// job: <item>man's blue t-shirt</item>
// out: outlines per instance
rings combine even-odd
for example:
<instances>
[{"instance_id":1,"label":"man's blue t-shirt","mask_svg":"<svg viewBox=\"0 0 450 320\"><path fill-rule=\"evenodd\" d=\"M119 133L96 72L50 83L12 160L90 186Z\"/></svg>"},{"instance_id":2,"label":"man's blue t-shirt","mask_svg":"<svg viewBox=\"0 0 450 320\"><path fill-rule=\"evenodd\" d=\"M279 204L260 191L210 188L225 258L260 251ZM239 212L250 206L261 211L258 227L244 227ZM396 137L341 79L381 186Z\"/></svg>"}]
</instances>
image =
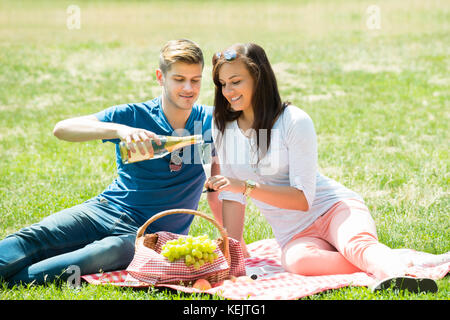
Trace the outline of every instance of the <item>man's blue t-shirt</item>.
<instances>
[{"instance_id":1,"label":"man's blue t-shirt","mask_svg":"<svg viewBox=\"0 0 450 320\"><path fill-rule=\"evenodd\" d=\"M199 160L198 145L190 146L183 148L183 164L179 171L170 171L170 154L162 158L126 164L122 163L119 147L120 139L104 140L116 143L116 157L118 176L100 195L125 211L140 225L144 224L150 217L159 212L170 209L197 209L206 177L201 163ZM174 131L163 112L160 97L146 102L120 105L111 107L95 114L99 121L118 123L132 127L145 129L160 135L172 136ZM195 103L186 124L184 135L202 134L205 142L212 142L211 131L212 107L196 104ZM187 214L174 214L158 219L147 228L147 232L168 231L180 234L187 234L194 216Z\"/></svg>"}]
</instances>

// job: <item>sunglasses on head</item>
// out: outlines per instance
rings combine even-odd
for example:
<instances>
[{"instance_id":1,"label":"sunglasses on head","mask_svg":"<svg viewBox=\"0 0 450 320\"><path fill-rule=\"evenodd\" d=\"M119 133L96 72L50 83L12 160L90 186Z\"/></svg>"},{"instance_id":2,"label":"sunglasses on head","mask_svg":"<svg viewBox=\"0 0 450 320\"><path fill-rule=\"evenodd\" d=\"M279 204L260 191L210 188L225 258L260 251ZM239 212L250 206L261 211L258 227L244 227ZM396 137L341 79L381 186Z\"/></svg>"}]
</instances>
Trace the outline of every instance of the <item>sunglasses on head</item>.
<instances>
[{"instance_id":1,"label":"sunglasses on head","mask_svg":"<svg viewBox=\"0 0 450 320\"><path fill-rule=\"evenodd\" d=\"M232 61L236 59L237 57L237 51L233 49L229 49L223 52L217 52L215 55L214 59L214 63L216 63L219 59L223 57L226 61Z\"/></svg>"}]
</instances>

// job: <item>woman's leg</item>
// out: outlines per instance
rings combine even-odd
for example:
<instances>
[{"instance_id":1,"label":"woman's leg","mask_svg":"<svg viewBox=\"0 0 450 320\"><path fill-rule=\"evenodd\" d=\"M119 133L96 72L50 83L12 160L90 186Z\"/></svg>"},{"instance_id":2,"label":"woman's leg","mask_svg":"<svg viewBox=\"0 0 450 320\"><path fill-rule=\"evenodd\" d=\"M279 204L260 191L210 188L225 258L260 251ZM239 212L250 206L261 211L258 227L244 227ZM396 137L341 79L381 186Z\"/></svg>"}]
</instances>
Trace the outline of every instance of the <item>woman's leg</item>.
<instances>
[{"instance_id":1,"label":"woman's leg","mask_svg":"<svg viewBox=\"0 0 450 320\"><path fill-rule=\"evenodd\" d=\"M411 264L409 260L403 258L392 249L379 242L377 237L375 223L371 216L369 211L364 204L356 200L346 200L338 203L324 219L323 224L322 237L328 241L348 260L353 264L362 270L372 274L379 279L404 275L406 270Z\"/></svg>"},{"instance_id":2,"label":"woman's leg","mask_svg":"<svg viewBox=\"0 0 450 320\"><path fill-rule=\"evenodd\" d=\"M318 219L309 227L297 235L282 249L282 262L285 269L291 272L307 275L343 274L361 271L372 273L378 278L403 275L408 264L396 254L393 250L378 242L375 224L366 206L358 200L346 200L335 204L328 212Z\"/></svg>"},{"instance_id":3,"label":"woman's leg","mask_svg":"<svg viewBox=\"0 0 450 320\"><path fill-rule=\"evenodd\" d=\"M372 274L377 278L382 280L373 286L374 290L393 287L402 290L406 289L412 292L436 292L439 288L434 280L427 278L416 278L404 276L408 267L414 265L436 265L449 262L450 254L435 255L415 252L408 250L391 249L378 241L375 228L375 224L366 206L357 200L348 200L339 202L307 229L296 236L282 249L282 264L288 271L308 275L323 275L355 272L361 270ZM338 252L333 254L332 248L336 248ZM352 272L352 265L357 269Z\"/></svg>"},{"instance_id":4,"label":"woman's leg","mask_svg":"<svg viewBox=\"0 0 450 320\"><path fill-rule=\"evenodd\" d=\"M283 248L282 255L282 266L288 271L297 274L308 276L315 276L337 274L348 274L358 272L362 271L361 270L344 258L340 252L336 251L336 249L326 241L318 238L305 236L298 238L290 242Z\"/></svg>"}]
</instances>

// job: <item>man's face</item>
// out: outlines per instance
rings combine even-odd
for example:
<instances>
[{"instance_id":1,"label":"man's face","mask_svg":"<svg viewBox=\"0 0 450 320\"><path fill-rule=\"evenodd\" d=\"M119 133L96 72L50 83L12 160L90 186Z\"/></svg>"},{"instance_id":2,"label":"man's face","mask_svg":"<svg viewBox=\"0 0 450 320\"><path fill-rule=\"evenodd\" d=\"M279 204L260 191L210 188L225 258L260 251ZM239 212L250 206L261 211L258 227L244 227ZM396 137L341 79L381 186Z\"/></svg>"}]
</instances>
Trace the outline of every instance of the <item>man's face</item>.
<instances>
[{"instance_id":1,"label":"man's face","mask_svg":"<svg viewBox=\"0 0 450 320\"><path fill-rule=\"evenodd\" d=\"M176 62L171 65L169 70L164 74L159 70L156 71L157 80L163 88L163 94L167 103L172 107L178 108L184 110L190 110L197 99L199 95L201 86L202 70L202 64L190 64L182 62Z\"/></svg>"}]
</instances>

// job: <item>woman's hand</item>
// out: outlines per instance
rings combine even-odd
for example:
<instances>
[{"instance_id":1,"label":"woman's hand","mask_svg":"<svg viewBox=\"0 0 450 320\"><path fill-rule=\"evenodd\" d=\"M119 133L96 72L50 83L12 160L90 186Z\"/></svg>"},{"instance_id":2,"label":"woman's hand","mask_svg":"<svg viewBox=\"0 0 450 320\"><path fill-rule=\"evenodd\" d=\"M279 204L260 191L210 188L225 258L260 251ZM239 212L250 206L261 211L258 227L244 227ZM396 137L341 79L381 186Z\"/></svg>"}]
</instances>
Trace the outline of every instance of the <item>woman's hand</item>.
<instances>
[{"instance_id":1,"label":"woman's hand","mask_svg":"<svg viewBox=\"0 0 450 320\"><path fill-rule=\"evenodd\" d=\"M243 193L245 190L245 182L240 180L219 175L214 175L216 176L212 176L206 181L205 186L207 188L212 189L216 191L228 191L236 193Z\"/></svg>"},{"instance_id":2,"label":"woman's hand","mask_svg":"<svg viewBox=\"0 0 450 320\"><path fill-rule=\"evenodd\" d=\"M309 205L303 191L291 186L277 186L257 183L257 186L251 192L251 197L254 199L276 207L291 210L309 211ZM245 181L240 180L219 175L215 175L210 177L205 183L205 187L217 191L230 191L234 193L245 193Z\"/></svg>"},{"instance_id":3,"label":"woman's hand","mask_svg":"<svg viewBox=\"0 0 450 320\"><path fill-rule=\"evenodd\" d=\"M151 140L153 140L159 145L161 145L161 141L155 133L144 129L135 128L131 127L123 126L118 128L117 133L118 138L126 142L129 150L134 153L137 152L133 145L136 145L143 156L146 152L143 146L145 146L151 156L154 153L152 145Z\"/></svg>"}]
</instances>

